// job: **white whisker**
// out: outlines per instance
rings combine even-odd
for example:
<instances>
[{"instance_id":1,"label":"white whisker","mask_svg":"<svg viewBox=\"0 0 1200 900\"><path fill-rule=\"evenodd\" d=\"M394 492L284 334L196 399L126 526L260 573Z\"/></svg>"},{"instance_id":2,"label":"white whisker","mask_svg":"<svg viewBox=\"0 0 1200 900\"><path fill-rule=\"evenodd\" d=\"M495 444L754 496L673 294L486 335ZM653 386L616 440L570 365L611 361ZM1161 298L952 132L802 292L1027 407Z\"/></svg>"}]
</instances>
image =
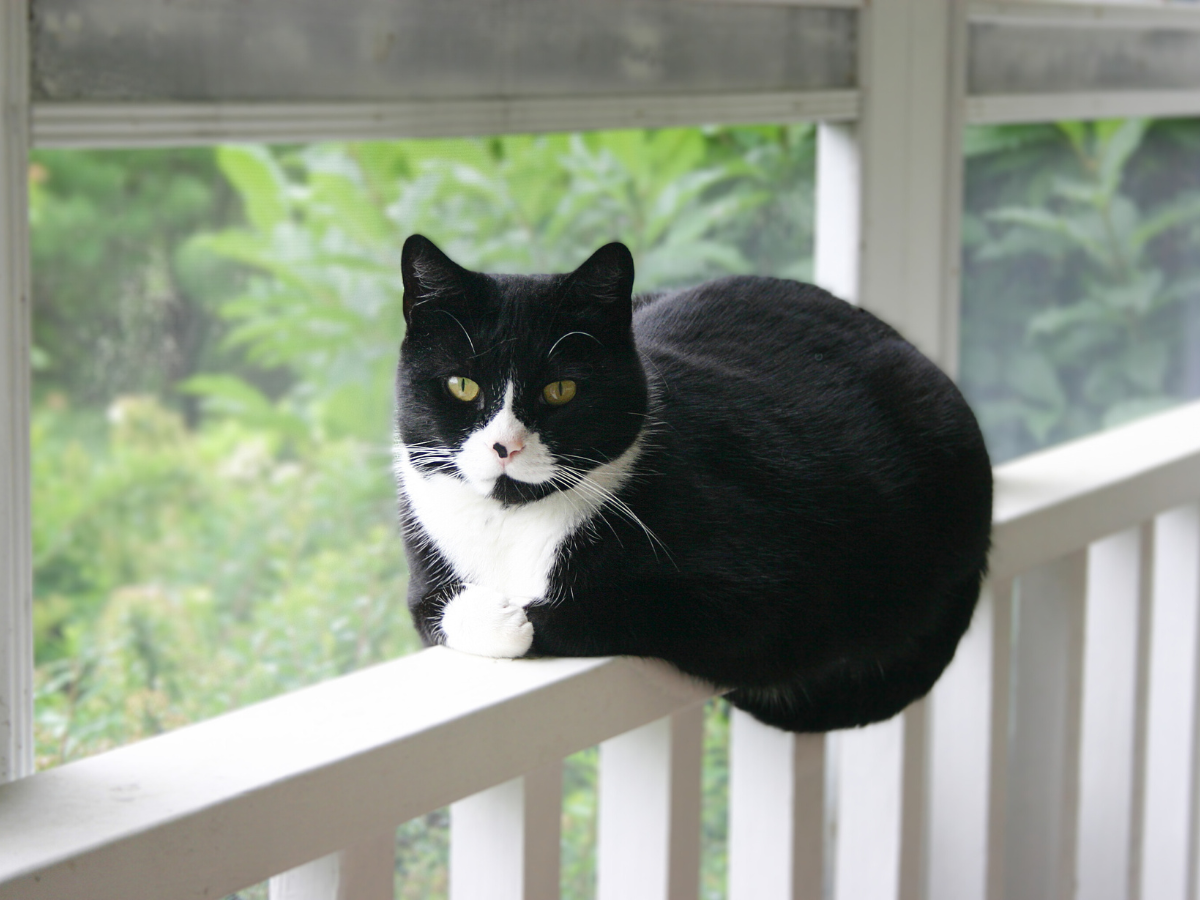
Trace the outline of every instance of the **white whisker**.
<instances>
[{"instance_id":1,"label":"white whisker","mask_svg":"<svg viewBox=\"0 0 1200 900\"><path fill-rule=\"evenodd\" d=\"M601 505L597 512L601 516L606 505L625 518L632 524L640 528L646 537L657 559L660 548L674 566L674 559L669 549L665 544L616 493L590 477L590 473L562 463L560 468L575 479L571 489L576 490L600 501ZM565 454L564 457L591 463L597 467L604 465L596 460L574 454ZM612 525L605 520L611 529Z\"/></svg>"},{"instance_id":2,"label":"white whisker","mask_svg":"<svg viewBox=\"0 0 1200 900\"><path fill-rule=\"evenodd\" d=\"M580 335L590 338L598 344L603 345L601 341L593 335L587 332L581 331L571 331L557 339L547 354L547 358L553 355L555 349L559 343L569 337L575 335Z\"/></svg>"}]
</instances>

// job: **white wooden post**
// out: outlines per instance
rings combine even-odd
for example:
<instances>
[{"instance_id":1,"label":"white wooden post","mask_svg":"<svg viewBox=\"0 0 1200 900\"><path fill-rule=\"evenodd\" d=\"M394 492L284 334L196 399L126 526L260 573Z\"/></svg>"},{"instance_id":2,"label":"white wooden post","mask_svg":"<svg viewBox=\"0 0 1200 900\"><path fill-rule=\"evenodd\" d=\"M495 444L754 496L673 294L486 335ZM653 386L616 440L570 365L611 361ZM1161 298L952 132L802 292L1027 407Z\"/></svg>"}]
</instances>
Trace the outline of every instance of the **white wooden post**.
<instances>
[{"instance_id":1,"label":"white wooden post","mask_svg":"<svg viewBox=\"0 0 1200 900\"><path fill-rule=\"evenodd\" d=\"M962 165L960 145L965 103L966 4L949 0L891 0L864 5L860 14L860 81L861 261L858 302L887 321L952 375L956 371L958 350L957 315Z\"/></svg>"},{"instance_id":2,"label":"white wooden post","mask_svg":"<svg viewBox=\"0 0 1200 900\"><path fill-rule=\"evenodd\" d=\"M703 726L703 705L698 705L600 744L599 819L597 857L597 897L601 900L695 900L699 890L700 803Z\"/></svg>"},{"instance_id":3,"label":"white wooden post","mask_svg":"<svg viewBox=\"0 0 1200 900\"><path fill-rule=\"evenodd\" d=\"M268 892L270 900L339 900L339 854L331 854L270 878Z\"/></svg>"},{"instance_id":4,"label":"white wooden post","mask_svg":"<svg viewBox=\"0 0 1200 900\"><path fill-rule=\"evenodd\" d=\"M824 895L826 735L797 735L764 725L748 714L736 709L731 712L730 733L728 859L728 895L731 900L820 900Z\"/></svg>"},{"instance_id":5,"label":"white wooden post","mask_svg":"<svg viewBox=\"0 0 1200 900\"><path fill-rule=\"evenodd\" d=\"M339 853L332 854L271 878L269 882L269 900L392 900L394 894L395 830L386 830Z\"/></svg>"},{"instance_id":6,"label":"white wooden post","mask_svg":"<svg viewBox=\"0 0 1200 900\"><path fill-rule=\"evenodd\" d=\"M1077 844L1082 664L1088 551L1081 550L1020 576L1017 613L1018 629L1015 657L1016 675L1008 781L1004 866L1005 896L1030 900L1056 900L1073 895Z\"/></svg>"},{"instance_id":7,"label":"white wooden post","mask_svg":"<svg viewBox=\"0 0 1200 900\"><path fill-rule=\"evenodd\" d=\"M562 789L562 764L560 760L451 805L450 900L557 900L560 888L560 845Z\"/></svg>"},{"instance_id":8,"label":"white wooden post","mask_svg":"<svg viewBox=\"0 0 1200 900\"><path fill-rule=\"evenodd\" d=\"M1141 846L1140 900L1181 900L1195 895L1188 889L1194 840L1194 789L1198 604L1200 591L1200 509L1192 504L1160 515L1156 523L1154 581L1147 723L1144 816Z\"/></svg>"},{"instance_id":9,"label":"white wooden post","mask_svg":"<svg viewBox=\"0 0 1200 900\"><path fill-rule=\"evenodd\" d=\"M28 228L29 66L27 27L29 14L27 0L6 0L0 7L0 783L32 773L34 765L32 725L32 570L29 433L31 303L29 276Z\"/></svg>"},{"instance_id":10,"label":"white wooden post","mask_svg":"<svg viewBox=\"0 0 1200 900\"><path fill-rule=\"evenodd\" d=\"M993 812L1002 816L1003 808L993 809L993 797L1003 798L1006 770L1008 695L1012 584L1006 581L986 583L971 625L959 646L954 659L932 692L930 707L930 760L929 845L929 900L983 900L1002 897L1001 892L987 893L990 834L1002 835L1002 829L992 827ZM1003 854L1002 841L995 846Z\"/></svg>"},{"instance_id":11,"label":"white wooden post","mask_svg":"<svg viewBox=\"0 0 1200 900\"><path fill-rule=\"evenodd\" d=\"M814 281L838 297L852 303L858 303L859 287L861 216L861 176L856 123L823 123L818 124L816 154L814 244Z\"/></svg>"},{"instance_id":12,"label":"white wooden post","mask_svg":"<svg viewBox=\"0 0 1200 900\"><path fill-rule=\"evenodd\" d=\"M1088 592L1084 649L1083 710L1081 737L1079 835L1076 866L1079 896L1095 900L1124 900L1129 897L1135 813L1135 783L1140 782L1138 724L1145 719L1139 708L1144 704L1143 666L1139 656L1143 648L1142 634L1150 606L1148 570L1152 564L1153 528L1133 528L1096 543L1089 550Z\"/></svg>"}]
</instances>

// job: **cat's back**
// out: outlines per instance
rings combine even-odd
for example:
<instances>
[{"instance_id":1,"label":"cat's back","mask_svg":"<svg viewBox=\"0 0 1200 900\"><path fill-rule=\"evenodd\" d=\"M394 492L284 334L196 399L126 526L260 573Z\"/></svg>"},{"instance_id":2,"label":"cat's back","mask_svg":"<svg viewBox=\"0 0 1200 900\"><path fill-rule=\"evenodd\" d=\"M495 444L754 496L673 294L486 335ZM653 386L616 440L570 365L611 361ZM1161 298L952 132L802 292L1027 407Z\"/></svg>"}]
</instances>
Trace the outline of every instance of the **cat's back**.
<instances>
[{"instance_id":1,"label":"cat's back","mask_svg":"<svg viewBox=\"0 0 1200 900\"><path fill-rule=\"evenodd\" d=\"M858 439L857 431L885 406L908 407L922 394L921 406L928 407L931 393L947 402L947 410L927 410L936 417L964 404L949 379L896 332L874 316L812 285L781 279L737 275L650 298L639 306L634 315L634 332L652 383L656 384L663 414L685 415L692 406L718 415L752 420L804 418L812 425L828 424L830 431L820 437L823 442Z\"/></svg>"},{"instance_id":2,"label":"cat's back","mask_svg":"<svg viewBox=\"0 0 1200 900\"><path fill-rule=\"evenodd\" d=\"M721 486L721 504L739 507L746 518L761 519L781 510L787 522L822 520L828 527L814 525L813 542L831 547L861 531L868 520L905 537L872 554L905 553L921 542L934 542L961 559L979 559L986 551L991 509L991 469L985 445L974 416L952 380L886 323L816 287L784 279L730 277L650 299L635 311L634 331L654 392L662 452L680 465L664 466L693 489L698 485Z\"/></svg>"},{"instance_id":3,"label":"cat's back","mask_svg":"<svg viewBox=\"0 0 1200 900\"><path fill-rule=\"evenodd\" d=\"M694 364L724 366L746 364L753 368L755 362L779 353L793 353L803 348L814 348L814 352L831 351L831 364L839 353L863 349L879 341L898 337L895 331L876 318L813 285L782 279L748 276L734 276L716 280L694 287L640 298L634 314L634 330L640 347L649 352L686 355Z\"/></svg>"}]
</instances>

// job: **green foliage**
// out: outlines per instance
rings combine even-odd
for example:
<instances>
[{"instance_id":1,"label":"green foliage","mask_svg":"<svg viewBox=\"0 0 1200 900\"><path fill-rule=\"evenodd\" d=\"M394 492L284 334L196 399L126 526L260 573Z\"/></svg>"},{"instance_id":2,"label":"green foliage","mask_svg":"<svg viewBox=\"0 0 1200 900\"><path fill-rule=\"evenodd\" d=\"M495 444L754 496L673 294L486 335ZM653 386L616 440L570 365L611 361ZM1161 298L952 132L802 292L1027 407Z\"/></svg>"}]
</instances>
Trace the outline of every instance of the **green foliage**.
<instances>
[{"instance_id":1,"label":"green foliage","mask_svg":"<svg viewBox=\"0 0 1200 900\"><path fill-rule=\"evenodd\" d=\"M37 746L39 765L45 766L162 731L417 648L404 603L405 568L394 532L386 458L360 441L325 441L301 458L279 456L277 436L230 421L190 432L179 416L149 397L126 397L113 406L101 441L77 436L98 430L79 426L86 413L46 407L35 412L33 435L35 521Z\"/></svg>"},{"instance_id":2,"label":"green foliage","mask_svg":"<svg viewBox=\"0 0 1200 900\"><path fill-rule=\"evenodd\" d=\"M443 808L404 824L397 829L394 893L396 900L446 900L449 892L448 878L450 841L449 836L449 809Z\"/></svg>"},{"instance_id":3,"label":"green foliage","mask_svg":"<svg viewBox=\"0 0 1200 900\"><path fill-rule=\"evenodd\" d=\"M963 387L979 415L997 461L1161 409L1200 392L1192 348L1200 334L1200 261L1189 251L1200 239L1200 122L1151 124L1140 119L974 129L968 132L968 198L964 229Z\"/></svg>"},{"instance_id":4,"label":"green foliage","mask_svg":"<svg viewBox=\"0 0 1200 900\"><path fill-rule=\"evenodd\" d=\"M701 900L722 900L726 895L727 859L729 753L730 729L730 706L723 700L710 700L705 706L705 719L702 776L701 865Z\"/></svg>"},{"instance_id":5,"label":"green foliage","mask_svg":"<svg viewBox=\"0 0 1200 900\"><path fill-rule=\"evenodd\" d=\"M172 381L191 371L221 362L213 352L215 319L206 311L208 302L231 291L238 275L223 259L193 252L185 239L197 231L231 224L238 218L235 195L219 176L210 149L169 151L35 151L30 168L31 245L34 307L34 336L37 390L61 390L80 403L102 406L125 391L166 391Z\"/></svg>"},{"instance_id":6,"label":"green foliage","mask_svg":"<svg viewBox=\"0 0 1200 900\"><path fill-rule=\"evenodd\" d=\"M564 776L562 821L561 892L563 897L572 900L591 900L595 895L595 852L597 844L598 816L598 804L597 800L599 755L597 746L569 756L564 763Z\"/></svg>"}]
</instances>

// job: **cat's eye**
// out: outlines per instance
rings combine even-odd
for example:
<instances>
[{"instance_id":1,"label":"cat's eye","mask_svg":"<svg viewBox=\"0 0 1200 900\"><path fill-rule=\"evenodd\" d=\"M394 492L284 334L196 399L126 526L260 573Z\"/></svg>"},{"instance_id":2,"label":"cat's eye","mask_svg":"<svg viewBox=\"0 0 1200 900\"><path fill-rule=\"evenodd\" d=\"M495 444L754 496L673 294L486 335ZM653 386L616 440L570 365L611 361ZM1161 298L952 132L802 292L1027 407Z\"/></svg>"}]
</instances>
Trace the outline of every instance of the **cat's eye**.
<instances>
[{"instance_id":1,"label":"cat's eye","mask_svg":"<svg viewBox=\"0 0 1200 900\"><path fill-rule=\"evenodd\" d=\"M560 406L566 404L575 396L577 388L576 383L570 380L563 380L549 383L545 386L542 393L546 402L553 406Z\"/></svg>"},{"instance_id":2,"label":"cat's eye","mask_svg":"<svg viewBox=\"0 0 1200 900\"><path fill-rule=\"evenodd\" d=\"M446 381L446 385L451 395L460 400L466 402L474 401L481 391L479 385L474 381L468 378L460 376L451 376Z\"/></svg>"}]
</instances>

